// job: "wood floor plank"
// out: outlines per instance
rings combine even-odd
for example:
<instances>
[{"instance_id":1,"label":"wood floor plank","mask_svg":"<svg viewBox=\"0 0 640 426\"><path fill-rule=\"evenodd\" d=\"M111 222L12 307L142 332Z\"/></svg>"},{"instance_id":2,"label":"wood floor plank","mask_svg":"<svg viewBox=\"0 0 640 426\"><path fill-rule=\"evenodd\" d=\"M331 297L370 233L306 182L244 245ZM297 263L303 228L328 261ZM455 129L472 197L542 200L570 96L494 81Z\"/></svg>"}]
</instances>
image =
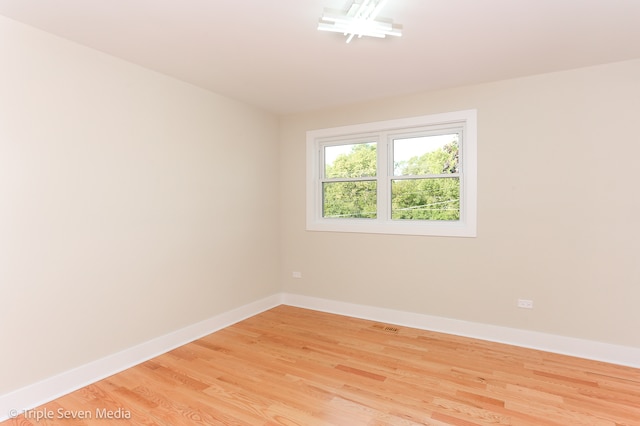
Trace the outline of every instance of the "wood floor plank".
<instances>
[{"instance_id":1,"label":"wood floor plank","mask_svg":"<svg viewBox=\"0 0 640 426\"><path fill-rule=\"evenodd\" d=\"M7 425L91 426L108 424L137 425L304 425L433 425L485 426L492 425L542 426L640 426L640 370L523 348L281 305L67 395L9 421ZM98 418L100 413L116 413L125 411L130 418L110 419ZM34 420L36 411L54 413L53 418ZM87 413L93 418L77 418L81 413ZM60 418L59 413L67 414L68 418Z\"/></svg>"}]
</instances>

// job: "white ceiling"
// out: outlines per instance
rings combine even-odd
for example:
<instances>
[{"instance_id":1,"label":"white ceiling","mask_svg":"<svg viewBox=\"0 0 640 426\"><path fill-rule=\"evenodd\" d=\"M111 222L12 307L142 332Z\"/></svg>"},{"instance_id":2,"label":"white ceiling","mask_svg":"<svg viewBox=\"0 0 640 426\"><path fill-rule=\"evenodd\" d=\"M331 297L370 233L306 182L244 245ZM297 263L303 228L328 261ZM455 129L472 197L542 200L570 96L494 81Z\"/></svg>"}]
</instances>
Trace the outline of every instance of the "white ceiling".
<instances>
[{"instance_id":1,"label":"white ceiling","mask_svg":"<svg viewBox=\"0 0 640 426\"><path fill-rule=\"evenodd\" d=\"M318 32L316 27L325 7L346 10L351 0L0 0L0 14L140 65L280 114L286 114L379 98L631 59L640 58L640 0L390 0L380 15L402 25L403 37L383 39L355 39L348 45L341 34Z\"/></svg>"}]
</instances>

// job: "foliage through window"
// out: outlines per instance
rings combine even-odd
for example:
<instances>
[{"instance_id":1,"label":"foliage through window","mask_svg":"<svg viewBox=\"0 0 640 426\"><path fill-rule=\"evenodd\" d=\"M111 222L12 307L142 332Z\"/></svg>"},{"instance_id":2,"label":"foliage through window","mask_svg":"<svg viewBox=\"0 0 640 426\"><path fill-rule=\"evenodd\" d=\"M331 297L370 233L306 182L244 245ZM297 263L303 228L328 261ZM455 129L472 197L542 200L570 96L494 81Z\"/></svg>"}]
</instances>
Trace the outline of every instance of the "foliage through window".
<instances>
[{"instance_id":1,"label":"foliage through window","mask_svg":"<svg viewBox=\"0 0 640 426\"><path fill-rule=\"evenodd\" d=\"M323 211L323 217L342 218L377 218L377 212L377 162L376 143L366 143L350 144L324 147Z\"/></svg>"},{"instance_id":2,"label":"foliage through window","mask_svg":"<svg viewBox=\"0 0 640 426\"><path fill-rule=\"evenodd\" d=\"M393 140L394 177L391 182L391 193L392 219L425 220L459 220L460 216L459 144L460 135L456 133L446 133L441 135L415 137Z\"/></svg>"},{"instance_id":3,"label":"foliage through window","mask_svg":"<svg viewBox=\"0 0 640 426\"><path fill-rule=\"evenodd\" d=\"M432 235L475 236L476 188L476 130L475 111L458 112L307 132L307 229L314 230Z\"/></svg>"}]
</instances>

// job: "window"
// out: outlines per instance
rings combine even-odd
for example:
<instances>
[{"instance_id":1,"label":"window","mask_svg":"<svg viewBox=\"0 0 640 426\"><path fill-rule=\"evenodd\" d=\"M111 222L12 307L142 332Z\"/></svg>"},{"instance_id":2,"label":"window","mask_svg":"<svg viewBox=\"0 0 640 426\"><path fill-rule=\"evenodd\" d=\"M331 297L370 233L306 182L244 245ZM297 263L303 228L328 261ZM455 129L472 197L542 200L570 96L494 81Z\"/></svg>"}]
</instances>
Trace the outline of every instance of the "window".
<instances>
[{"instance_id":1,"label":"window","mask_svg":"<svg viewBox=\"0 0 640 426\"><path fill-rule=\"evenodd\" d=\"M476 202L477 198L476 169L476 110L456 112L317 130L307 132L307 230L469 237L476 236Z\"/></svg>"}]
</instances>

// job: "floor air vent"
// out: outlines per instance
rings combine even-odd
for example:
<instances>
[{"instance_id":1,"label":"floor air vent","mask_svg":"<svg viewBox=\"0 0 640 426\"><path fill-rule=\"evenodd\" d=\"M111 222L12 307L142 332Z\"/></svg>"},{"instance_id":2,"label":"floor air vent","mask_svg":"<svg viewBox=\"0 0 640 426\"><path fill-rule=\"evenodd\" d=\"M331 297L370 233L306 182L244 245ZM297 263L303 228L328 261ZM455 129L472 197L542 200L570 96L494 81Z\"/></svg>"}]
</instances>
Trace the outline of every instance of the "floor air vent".
<instances>
[{"instance_id":1,"label":"floor air vent","mask_svg":"<svg viewBox=\"0 0 640 426\"><path fill-rule=\"evenodd\" d=\"M399 330L399 328L391 326L378 324L374 324L373 327L373 328L390 333L397 333Z\"/></svg>"}]
</instances>

